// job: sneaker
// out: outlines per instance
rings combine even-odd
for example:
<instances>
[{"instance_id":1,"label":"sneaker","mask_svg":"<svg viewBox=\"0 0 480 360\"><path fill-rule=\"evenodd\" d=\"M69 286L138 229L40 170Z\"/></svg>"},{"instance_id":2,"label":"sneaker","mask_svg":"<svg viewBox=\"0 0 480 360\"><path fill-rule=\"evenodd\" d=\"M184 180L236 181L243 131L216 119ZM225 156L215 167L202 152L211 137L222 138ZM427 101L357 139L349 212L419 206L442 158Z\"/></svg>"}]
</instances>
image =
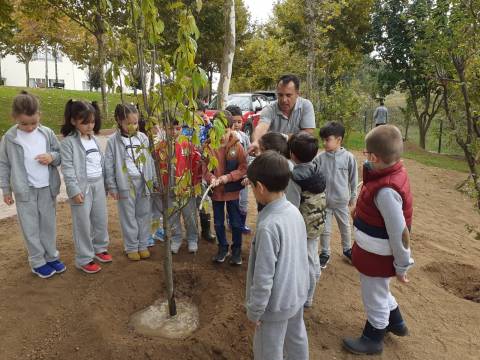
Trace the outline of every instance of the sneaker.
<instances>
[{"instance_id":1,"label":"sneaker","mask_svg":"<svg viewBox=\"0 0 480 360\"><path fill-rule=\"evenodd\" d=\"M179 250L181 246L181 244L174 244L172 241L171 246L171 250L172 254L178 254Z\"/></svg>"},{"instance_id":2,"label":"sneaker","mask_svg":"<svg viewBox=\"0 0 480 360\"><path fill-rule=\"evenodd\" d=\"M130 260L134 261L138 261L142 258L140 258L140 254L137 252L130 252L132 253L127 253L127 258Z\"/></svg>"},{"instance_id":3,"label":"sneaker","mask_svg":"<svg viewBox=\"0 0 480 360\"><path fill-rule=\"evenodd\" d=\"M322 253L321 253L319 257L320 265L321 268L324 269L326 268L328 263L329 263L330 257L328 254Z\"/></svg>"},{"instance_id":4,"label":"sneaker","mask_svg":"<svg viewBox=\"0 0 480 360\"><path fill-rule=\"evenodd\" d=\"M307 300L304 304L304 308L312 308L313 306L313 300L308 300L307 298Z\"/></svg>"},{"instance_id":5,"label":"sneaker","mask_svg":"<svg viewBox=\"0 0 480 360\"><path fill-rule=\"evenodd\" d=\"M164 232L163 228L159 227L153 235L153 239L157 240L158 241L163 242L164 240Z\"/></svg>"},{"instance_id":6,"label":"sneaker","mask_svg":"<svg viewBox=\"0 0 480 360\"><path fill-rule=\"evenodd\" d=\"M146 259L150 258L150 253L148 249L140 251L138 253L141 259Z\"/></svg>"},{"instance_id":7,"label":"sneaker","mask_svg":"<svg viewBox=\"0 0 480 360\"><path fill-rule=\"evenodd\" d=\"M347 261L351 263L352 261L352 250L350 247L350 249L343 251L343 254Z\"/></svg>"},{"instance_id":8,"label":"sneaker","mask_svg":"<svg viewBox=\"0 0 480 360\"><path fill-rule=\"evenodd\" d=\"M223 263L225 260L228 253L227 249L219 246L218 252L212 259L213 262L219 263Z\"/></svg>"},{"instance_id":9,"label":"sneaker","mask_svg":"<svg viewBox=\"0 0 480 360\"><path fill-rule=\"evenodd\" d=\"M198 244L194 242L190 242L192 243L188 243L188 252L191 253L196 253L198 250Z\"/></svg>"},{"instance_id":10,"label":"sneaker","mask_svg":"<svg viewBox=\"0 0 480 360\"><path fill-rule=\"evenodd\" d=\"M54 269L57 274L63 273L66 269L66 267L64 263L59 260L53 260L55 261L47 262L47 266L48 265Z\"/></svg>"},{"instance_id":11,"label":"sneaker","mask_svg":"<svg viewBox=\"0 0 480 360\"><path fill-rule=\"evenodd\" d=\"M35 268L32 269L32 272L41 278L45 279L50 277L54 275L56 272L56 270L54 268L47 264L43 264L45 265Z\"/></svg>"},{"instance_id":12,"label":"sneaker","mask_svg":"<svg viewBox=\"0 0 480 360\"><path fill-rule=\"evenodd\" d=\"M95 254L95 259L103 263L107 263L112 262L112 257L107 251L103 251L105 252Z\"/></svg>"},{"instance_id":13,"label":"sneaker","mask_svg":"<svg viewBox=\"0 0 480 360\"><path fill-rule=\"evenodd\" d=\"M101 267L97 264L95 262L91 261L91 262L85 265L81 266L77 266L78 269L90 274L96 273L100 271L101 269Z\"/></svg>"},{"instance_id":14,"label":"sneaker","mask_svg":"<svg viewBox=\"0 0 480 360\"><path fill-rule=\"evenodd\" d=\"M153 247L155 244L155 240L153 236L151 234L147 241L147 247Z\"/></svg>"}]
</instances>

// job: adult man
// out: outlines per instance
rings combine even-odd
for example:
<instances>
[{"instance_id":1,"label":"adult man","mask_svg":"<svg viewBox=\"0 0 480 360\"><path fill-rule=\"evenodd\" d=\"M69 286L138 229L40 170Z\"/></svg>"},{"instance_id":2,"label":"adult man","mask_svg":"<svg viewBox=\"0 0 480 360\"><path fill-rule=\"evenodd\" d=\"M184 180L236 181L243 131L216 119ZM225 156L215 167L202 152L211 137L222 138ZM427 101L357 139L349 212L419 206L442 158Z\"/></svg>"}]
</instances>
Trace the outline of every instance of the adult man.
<instances>
[{"instance_id":1,"label":"adult man","mask_svg":"<svg viewBox=\"0 0 480 360\"><path fill-rule=\"evenodd\" d=\"M303 130L312 133L315 127L315 117L313 105L310 101L299 96L300 81L296 75L283 75L279 80L277 84L277 101L268 105L261 111L259 123L255 129L253 136L253 141L248 150L250 153L258 151L258 140L265 134L270 131L274 131L282 133L288 136Z\"/></svg>"},{"instance_id":2,"label":"adult man","mask_svg":"<svg viewBox=\"0 0 480 360\"><path fill-rule=\"evenodd\" d=\"M388 119L388 110L384 105L384 99L380 99L380 106L378 106L375 110L373 115L373 119L375 123L375 126L384 125L387 123Z\"/></svg>"}]
</instances>

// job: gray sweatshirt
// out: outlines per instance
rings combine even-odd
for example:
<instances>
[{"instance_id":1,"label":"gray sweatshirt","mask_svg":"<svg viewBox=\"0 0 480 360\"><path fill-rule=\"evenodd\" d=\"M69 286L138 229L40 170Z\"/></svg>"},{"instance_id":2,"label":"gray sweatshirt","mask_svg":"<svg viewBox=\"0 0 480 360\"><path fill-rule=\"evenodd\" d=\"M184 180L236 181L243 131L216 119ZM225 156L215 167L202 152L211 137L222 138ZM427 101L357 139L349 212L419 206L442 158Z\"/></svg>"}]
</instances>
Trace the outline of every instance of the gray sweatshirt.
<instances>
[{"instance_id":1,"label":"gray sweatshirt","mask_svg":"<svg viewBox=\"0 0 480 360\"><path fill-rule=\"evenodd\" d=\"M358 173L356 160L353 154L342 148L334 152L323 152L317 156L314 160L320 167L320 171L326 176L326 193L327 207L334 208L347 206L350 201L354 201L357 195Z\"/></svg>"},{"instance_id":2,"label":"gray sweatshirt","mask_svg":"<svg viewBox=\"0 0 480 360\"><path fill-rule=\"evenodd\" d=\"M380 106L375 109L373 117L375 124L386 124L388 121L388 109L384 106Z\"/></svg>"},{"instance_id":3,"label":"gray sweatshirt","mask_svg":"<svg viewBox=\"0 0 480 360\"><path fill-rule=\"evenodd\" d=\"M9 195L13 192L17 201L29 201L30 188L24 163L24 155L22 145L16 140L17 136L17 124L6 132L0 144L0 186L4 196ZM53 160L49 167L49 185L52 196L56 197L59 193L61 183L59 173L57 169L61 162L60 147L57 137L51 129L39 124L38 129L46 138L46 152L52 156Z\"/></svg>"},{"instance_id":4,"label":"gray sweatshirt","mask_svg":"<svg viewBox=\"0 0 480 360\"><path fill-rule=\"evenodd\" d=\"M105 154L105 174L107 191L114 193L118 193L121 197L128 197L130 192L130 182L125 160L127 156L125 146L122 140L120 131L117 131L108 138ZM156 178L154 162L148 151L144 151L145 157L145 162L143 165L143 177L146 182L156 185ZM146 135L138 131L136 135L138 137L142 145L146 149L148 149L149 141ZM145 194L149 195L151 192L146 183L145 190Z\"/></svg>"},{"instance_id":5,"label":"gray sweatshirt","mask_svg":"<svg viewBox=\"0 0 480 360\"><path fill-rule=\"evenodd\" d=\"M251 245L247 275L246 298L247 317L253 321L282 321L290 318L303 306L306 300L309 284L309 277L307 247L307 235L304 220L298 209L283 197L266 205L264 209L258 214L256 233Z\"/></svg>"},{"instance_id":6,"label":"gray sweatshirt","mask_svg":"<svg viewBox=\"0 0 480 360\"><path fill-rule=\"evenodd\" d=\"M68 197L72 198L80 193L85 194L88 183L86 163L86 152L84 147L81 142L81 138L78 132L76 132L66 137L61 143L62 167L61 167ZM92 137L98 148L101 158L103 174L105 174L105 164L104 157L99 144L94 136Z\"/></svg>"}]
</instances>

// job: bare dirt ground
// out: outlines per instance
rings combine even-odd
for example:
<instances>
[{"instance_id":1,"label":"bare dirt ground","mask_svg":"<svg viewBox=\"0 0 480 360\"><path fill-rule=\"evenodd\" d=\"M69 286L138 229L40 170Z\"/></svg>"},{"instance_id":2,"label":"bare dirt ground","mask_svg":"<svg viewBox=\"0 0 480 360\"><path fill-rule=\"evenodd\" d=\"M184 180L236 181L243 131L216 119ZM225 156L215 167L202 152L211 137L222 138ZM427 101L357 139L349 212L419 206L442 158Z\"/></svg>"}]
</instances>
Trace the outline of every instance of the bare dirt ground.
<instances>
[{"instance_id":1,"label":"bare dirt ground","mask_svg":"<svg viewBox=\"0 0 480 360\"><path fill-rule=\"evenodd\" d=\"M151 260L130 263L122 253L122 243L115 202L109 200L111 247L114 263L105 265L100 273L93 275L83 274L74 268L70 210L66 203L58 205L58 247L69 270L49 280L38 279L29 272L21 233L14 216L0 221L0 245L3 253L0 259L0 359L223 359L250 359L251 355L253 328L246 318L244 308L246 260L241 268L234 268L226 264L216 266L209 261L216 247L202 240L197 255L189 255L184 247L174 260L177 297L188 297L199 306L201 317L199 330L185 340L176 341L145 337L135 334L128 324L131 314L146 307L164 295L162 245L155 245ZM406 165L410 173L415 201L413 233L413 254L416 264L409 274L411 282L406 287L393 280L392 290L400 304L411 333L406 339L386 335L384 354L375 358L388 359L480 359L480 241L467 231L466 224L479 225L480 216L473 211L472 202L453 189L465 174L428 167L407 160ZM332 261L322 275L316 294L313 308L306 311L305 316L309 337L311 359L355 359L341 349L341 338L346 335L359 335L362 329L365 317L361 303L358 276L354 268L341 259L338 232L335 227ZM252 199L249 221L253 227L255 220L255 205ZM245 260L248 255L250 237L246 237L243 254Z\"/></svg>"}]
</instances>

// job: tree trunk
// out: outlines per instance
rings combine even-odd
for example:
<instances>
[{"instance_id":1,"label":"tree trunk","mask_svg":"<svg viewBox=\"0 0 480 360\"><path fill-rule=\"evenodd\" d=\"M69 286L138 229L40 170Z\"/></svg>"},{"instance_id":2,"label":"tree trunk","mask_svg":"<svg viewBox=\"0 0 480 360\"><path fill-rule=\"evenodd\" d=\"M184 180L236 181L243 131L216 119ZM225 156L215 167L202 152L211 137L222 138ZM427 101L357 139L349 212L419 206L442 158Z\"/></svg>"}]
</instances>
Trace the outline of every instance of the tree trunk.
<instances>
[{"instance_id":1,"label":"tree trunk","mask_svg":"<svg viewBox=\"0 0 480 360\"><path fill-rule=\"evenodd\" d=\"M316 32L315 29L316 25L315 18L315 0L306 0L305 5L305 15L307 26L307 69L307 98L313 100L316 111L317 109L317 104L313 99L316 93L315 90L316 77L315 74L316 56L315 37Z\"/></svg>"},{"instance_id":2,"label":"tree trunk","mask_svg":"<svg viewBox=\"0 0 480 360\"><path fill-rule=\"evenodd\" d=\"M46 42L44 46L45 58L45 88L48 88L48 46Z\"/></svg>"},{"instance_id":3,"label":"tree trunk","mask_svg":"<svg viewBox=\"0 0 480 360\"><path fill-rule=\"evenodd\" d=\"M425 150L426 148L426 135L427 131L425 130L420 126L419 127L419 144L421 148Z\"/></svg>"},{"instance_id":4,"label":"tree trunk","mask_svg":"<svg viewBox=\"0 0 480 360\"><path fill-rule=\"evenodd\" d=\"M223 110L226 107L228 96L235 50L235 0L225 0L224 4L225 18L225 38L219 85L218 86L218 108Z\"/></svg>"},{"instance_id":5,"label":"tree trunk","mask_svg":"<svg viewBox=\"0 0 480 360\"><path fill-rule=\"evenodd\" d=\"M213 83L212 85L213 79L213 69L210 69L208 72L208 80L209 86L208 101L209 105L212 99L212 90Z\"/></svg>"},{"instance_id":6,"label":"tree trunk","mask_svg":"<svg viewBox=\"0 0 480 360\"><path fill-rule=\"evenodd\" d=\"M25 61L26 78L26 86L28 89L29 85L29 61Z\"/></svg>"},{"instance_id":7,"label":"tree trunk","mask_svg":"<svg viewBox=\"0 0 480 360\"><path fill-rule=\"evenodd\" d=\"M0 53L0 81L1 85L5 85L3 83L2 68L1 64L2 60L2 56Z\"/></svg>"},{"instance_id":8,"label":"tree trunk","mask_svg":"<svg viewBox=\"0 0 480 360\"><path fill-rule=\"evenodd\" d=\"M106 88L105 71L104 67L105 63L105 54L104 33L99 31L96 35L97 44L98 48L99 64L98 63L100 74L101 89L102 101L102 108L103 116L104 120L108 120L108 108Z\"/></svg>"},{"instance_id":9,"label":"tree trunk","mask_svg":"<svg viewBox=\"0 0 480 360\"><path fill-rule=\"evenodd\" d=\"M152 53L151 71L150 80L150 90L148 91L152 92L154 90L155 84L155 78L156 70L155 72L157 57L157 52L155 44Z\"/></svg>"},{"instance_id":10,"label":"tree trunk","mask_svg":"<svg viewBox=\"0 0 480 360\"><path fill-rule=\"evenodd\" d=\"M58 83L58 53L57 46L59 45L55 45L53 48L53 53L55 68L55 82Z\"/></svg>"},{"instance_id":11,"label":"tree trunk","mask_svg":"<svg viewBox=\"0 0 480 360\"><path fill-rule=\"evenodd\" d=\"M443 119L440 119L440 123L439 136L438 151L439 155L441 153L442 143L443 127Z\"/></svg>"}]
</instances>

